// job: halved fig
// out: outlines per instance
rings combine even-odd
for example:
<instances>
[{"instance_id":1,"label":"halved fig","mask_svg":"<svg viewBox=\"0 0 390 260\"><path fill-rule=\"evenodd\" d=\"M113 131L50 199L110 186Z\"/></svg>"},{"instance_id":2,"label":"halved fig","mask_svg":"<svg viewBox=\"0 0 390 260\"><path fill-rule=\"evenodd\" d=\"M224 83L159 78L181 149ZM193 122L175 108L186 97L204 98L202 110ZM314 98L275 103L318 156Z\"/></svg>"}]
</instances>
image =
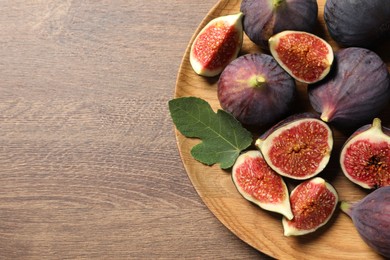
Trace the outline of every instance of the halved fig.
<instances>
[{"instance_id":1,"label":"halved fig","mask_svg":"<svg viewBox=\"0 0 390 260\"><path fill-rule=\"evenodd\" d=\"M256 140L255 144L260 150L269 166L280 175L299 180L307 179L313 177L322 171L328 164L333 146L333 138L331 129L326 124L313 114L309 113L303 113L288 117L270 129Z\"/></svg>"},{"instance_id":2,"label":"halved fig","mask_svg":"<svg viewBox=\"0 0 390 260\"><path fill-rule=\"evenodd\" d=\"M220 74L225 67L233 60L237 57L242 46L243 38L243 34L242 21L243 13L240 13L214 18L203 28L193 41L190 52L190 64L196 73L203 76L212 77Z\"/></svg>"},{"instance_id":3,"label":"halved fig","mask_svg":"<svg viewBox=\"0 0 390 260\"><path fill-rule=\"evenodd\" d=\"M269 40L269 45L271 53L281 66L293 77L297 80L304 83L313 83L322 80L329 72L333 62L334 56L332 48L325 40L313 34L300 31L284 31L273 36Z\"/></svg>"},{"instance_id":4,"label":"halved fig","mask_svg":"<svg viewBox=\"0 0 390 260\"><path fill-rule=\"evenodd\" d=\"M328 222L333 214L338 203L338 195L333 186L320 177L316 177L316 178L303 182L296 187L290 194L290 202L294 218L290 220L283 218L282 221L285 236L296 236L311 233L323 226Z\"/></svg>"},{"instance_id":5,"label":"halved fig","mask_svg":"<svg viewBox=\"0 0 390 260\"><path fill-rule=\"evenodd\" d=\"M331 73L325 80L309 86L308 91L309 99L310 103L315 110L320 113L322 120L344 128L353 128L369 123L375 117L389 104L390 96L390 79L387 67L383 60L374 52L365 48L349 47L336 52L335 56L334 69Z\"/></svg>"},{"instance_id":6,"label":"halved fig","mask_svg":"<svg viewBox=\"0 0 390 260\"><path fill-rule=\"evenodd\" d=\"M296 92L295 82L277 63L271 55L254 53L255 54L247 54L239 57L233 61L225 68L220 76L218 83L218 97L221 107L225 110L229 112L240 121L243 125L261 126L273 124L285 116L291 108Z\"/></svg>"},{"instance_id":7,"label":"halved fig","mask_svg":"<svg viewBox=\"0 0 390 260\"><path fill-rule=\"evenodd\" d=\"M348 179L362 187L368 189L373 189L384 186L390 186L390 128L382 127L380 118L375 118L372 124L361 127L352 134L345 143L340 154L340 163L343 172Z\"/></svg>"},{"instance_id":8,"label":"halved fig","mask_svg":"<svg viewBox=\"0 0 390 260\"><path fill-rule=\"evenodd\" d=\"M273 35L285 30L295 30L311 32L313 31L317 22L318 8L317 0L242 0L240 9L244 14L243 24L244 30L248 37L256 44L264 49L268 49L268 39Z\"/></svg>"},{"instance_id":9,"label":"halved fig","mask_svg":"<svg viewBox=\"0 0 390 260\"><path fill-rule=\"evenodd\" d=\"M266 210L282 214L288 219L292 219L293 216L291 210L287 186L281 176L272 170L267 164L258 150L252 150L244 153L239 156L234 165L232 171L232 179L239 193L246 199Z\"/></svg>"}]
</instances>

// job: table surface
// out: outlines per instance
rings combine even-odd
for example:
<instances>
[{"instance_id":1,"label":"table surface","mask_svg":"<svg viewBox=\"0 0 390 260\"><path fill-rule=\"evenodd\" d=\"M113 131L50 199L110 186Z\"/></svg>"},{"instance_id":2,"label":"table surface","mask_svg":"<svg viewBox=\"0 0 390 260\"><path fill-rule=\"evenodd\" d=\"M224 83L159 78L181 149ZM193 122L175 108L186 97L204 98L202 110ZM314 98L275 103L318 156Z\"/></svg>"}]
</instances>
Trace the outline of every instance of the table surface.
<instances>
[{"instance_id":1,"label":"table surface","mask_svg":"<svg viewBox=\"0 0 390 260\"><path fill-rule=\"evenodd\" d=\"M0 130L0 259L27 259L102 258L107 259L184 258L239 259L268 258L241 241L217 220L200 199L186 174L179 156L172 122L166 104L173 96L177 72L189 40L202 20L217 1L107 0L85 1L59 0L17 0L0 2Z\"/></svg>"}]
</instances>

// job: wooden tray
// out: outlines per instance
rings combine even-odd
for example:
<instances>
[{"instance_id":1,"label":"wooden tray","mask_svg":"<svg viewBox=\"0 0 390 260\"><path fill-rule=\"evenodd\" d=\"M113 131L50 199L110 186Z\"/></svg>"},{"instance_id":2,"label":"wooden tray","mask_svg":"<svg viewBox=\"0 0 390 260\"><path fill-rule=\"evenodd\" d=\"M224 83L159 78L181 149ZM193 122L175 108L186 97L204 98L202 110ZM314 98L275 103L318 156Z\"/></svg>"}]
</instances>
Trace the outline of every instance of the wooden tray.
<instances>
[{"instance_id":1,"label":"wooden tray","mask_svg":"<svg viewBox=\"0 0 390 260\"><path fill-rule=\"evenodd\" d=\"M225 226L241 239L258 250L270 256L280 259L328 259L332 258L345 259L382 259L362 241L352 223L351 219L337 209L331 220L326 226L311 234L298 237L284 237L281 221L281 215L265 211L245 200L237 191L232 182L230 172L221 170L218 165L206 166L194 160L190 154L190 149L200 140L186 138L176 131L177 143L184 166L192 183L205 204ZM196 96L207 100L215 110L220 108L216 92L217 77L211 79L199 76L194 73L189 62L189 50L193 40L200 30L212 19L219 16L238 12L242 1L222 0L217 3L204 19L194 34L184 55L178 74L175 92L175 97L190 96ZM340 200L359 200L368 192L360 189L343 175L338 164L338 155L342 145L346 139L346 135L334 129L335 144L331 161L326 169L319 175L332 183L338 191ZM331 39L326 31L322 16L325 0L319 0L319 25L316 33L328 41L336 50L340 48ZM262 52L245 35L241 54L245 53ZM310 109L306 95L306 85L298 85L299 93L304 109ZM386 109L381 118L388 120L390 109ZM385 61L389 64L389 57L387 56ZM384 122L388 126L389 122Z\"/></svg>"}]
</instances>

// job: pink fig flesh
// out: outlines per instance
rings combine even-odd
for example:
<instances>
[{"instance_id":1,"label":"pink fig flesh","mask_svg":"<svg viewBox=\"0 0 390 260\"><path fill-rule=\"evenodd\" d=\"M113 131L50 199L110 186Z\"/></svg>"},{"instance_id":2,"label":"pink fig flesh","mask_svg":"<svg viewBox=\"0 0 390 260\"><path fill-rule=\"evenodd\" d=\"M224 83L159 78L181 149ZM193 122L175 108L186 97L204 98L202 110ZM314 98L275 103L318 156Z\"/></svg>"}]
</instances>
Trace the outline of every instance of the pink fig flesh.
<instances>
[{"instance_id":1,"label":"pink fig flesh","mask_svg":"<svg viewBox=\"0 0 390 260\"><path fill-rule=\"evenodd\" d=\"M311 233L323 226L329 221L334 212L338 202L338 195L333 186L320 177L316 177L316 178L306 181L298 185L291 193L290 200L292 211L294 216L292 220L283 219L282 222L284 229L284 236L296 236Z\"/></svg>"},{"instance_id":2,"label":"pink fig flesh","mask_svg":"<svg viewBox=\"0 0 390 260\"><path fill-rule=\"evenodd\" d=\"M269 41L270 50L273 56L284 69L293 77L297 80L304 83L314 83L323 79L330 71L334 57L332 48L326 41L313 34L297 31L284 31L271 37Z\"/></svg>"},{"instance_id":3,"label":"pink fig flesh","mask_svg":"<svg viewBox=\"0 0 390 260\"><path fill-rule=\"evenodd\" d=\"M313 177L322 171L328 164L333 146L333 138L331 130L326 124L317 118L309 116L306 114L294 115L289 117L278 124L267 132L256 141L256 145L262 153L264 158L271 168L281 175L292 179L303 180Z\"/></svg>"},{"instance_id":4,"label":"pink fig flesh","mask_svg":"<svg viewBox=\"0 0 390 260\"><path fill-rule=\"evenodd\" d=\"M372 189L390 185L390 130L381 126L381 121L379 118L375 118L371 126L364 126L360 128L345 142L340 155L340 164L343 172L348 179L366 189Z\"/></svg>"},{"instance_id":5,"label":"pink fig flesh","mask_svg":"<svg viewBox=\"0 0 390 260\"><path fill-rule=\"evenodd\" d=\"M243 35L242 20L243 14L241 13L218 17L212 20L201 30L192 43L190 53L190 63L195 72L200 75L210 77L216 76L221 73L224 68L233 60L237 57L242 45L243 39Z\"/></svg>"},{"instance_id":6,"label":"pink fig flesh","mask_svg":"<svg viewBox=\"0 0 390 260\"><path fill-rule=\"evenodd\" d=\"M281 176L274 172L266 163L259 151L247 151L239 156L232 170L232 176L234 184L241 195L246 199L266 210L282 214L288 219L291 219L292 217L287 187Z\"/></svg>"}]
</instances>

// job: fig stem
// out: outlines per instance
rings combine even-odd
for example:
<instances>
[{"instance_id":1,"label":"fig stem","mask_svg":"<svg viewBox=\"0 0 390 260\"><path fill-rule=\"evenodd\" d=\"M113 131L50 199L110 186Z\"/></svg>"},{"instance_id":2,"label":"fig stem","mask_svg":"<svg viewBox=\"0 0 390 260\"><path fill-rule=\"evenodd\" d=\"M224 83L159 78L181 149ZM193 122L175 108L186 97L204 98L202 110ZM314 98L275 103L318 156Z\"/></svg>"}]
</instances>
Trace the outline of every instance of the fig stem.
<instances>
[{"instance_id":1,"label":"fig stem","mask_svg":"<svg viewBox=\"0 0 390 260\"><path fill-rule=\"evenodd\" d=\"M320 117L322 121L327 122L329 122L329 119L333 119L334 112L331 108L327 107L324 107L322 113Z\"/></svg>"},{"instance_id":2,"label":"fig stem","mask_svg":"<svg viewBox=\"0 0 390 260\"><path fill-rule=\"evenodd\" d=\"M262 76L260 75L256 75L258 76L254 76L250 81L250 86L253 87L260 87L266 83L266 79Z\"/></svg>"},{"instance_id":3,"label":"fig stem","mask_svg":"<svg viewBox=\"0 0 390 260\"><path fill-rule=\"evenodd\" d=\"M340 208L343 212L349 216L350 216L352 208L352 204L345 201L342 201L340 204Z\"/></svg>"},{"instance_id":4,"label":"fig stem","mask_svg":"<svg viewBox=\"0 0 390 260\"><path fill-rule=\"evenodd\" d=\"M285 3L285 0L273 0L273 4L275 7L279 7L284 1Z\"/></svg>"},{"instance_id":5,"label":"fig stem","mask_svg":"<svg viewBox=\"0 0 390 260\"><path fill-rule=\"evenodd\" d=\"M258 148L260 148L262 143L263 143L263 139L262 141L260 138L255 141L255 146Z\"/></svg>"},{"instance_id":6,"label":"fig stem","mask_svg":"<svg viewBox=\"0 0 390 260\"><path fill-rule=\"evenodd\" d=\"M374 118L372 125L373 128L381 129L382 128L381 124L381 120L378 118Z\"/></svg>"},{"instance_id":7,"label":"fig stem","mask_svg":"<svg viewBox=\"0 0 390 260\"><path fill-rule=\"evenodd\" d=\"M329 122L327 121L329 120L327 116L321 116L321 120L325 122Z\"/></svg>"},{"instance_id":8,"label":"fig stem","mask_svg":"<svg viewBox=\"0 0 390 260\"><path fill-rule=\"evenodd\" d=\"M262 84L266 82L265 78L261 76L258 76L257 75L256 80L258 84Z\"/></svg>"}]
</instances>

